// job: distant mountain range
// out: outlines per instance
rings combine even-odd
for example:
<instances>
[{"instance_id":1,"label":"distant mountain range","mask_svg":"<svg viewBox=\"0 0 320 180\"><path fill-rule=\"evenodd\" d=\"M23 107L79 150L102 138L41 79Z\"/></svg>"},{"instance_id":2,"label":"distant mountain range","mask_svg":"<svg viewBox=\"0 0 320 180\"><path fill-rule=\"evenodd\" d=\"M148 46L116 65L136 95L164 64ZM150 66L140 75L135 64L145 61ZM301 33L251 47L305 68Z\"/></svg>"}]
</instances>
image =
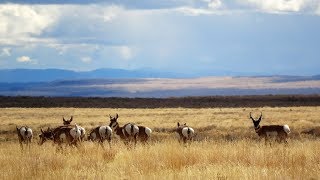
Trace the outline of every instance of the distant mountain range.
<instances>
[{"instance_id":1,"label":"distant mountain range","mask_svg":"<svg viewBox=\"0 0 320 180\"><path fill-rule=\"evenodd\" d=\"M173 73L156 71L154 70L135 70L113 69L100 69L89 71L77 71L57 69L2 69L0 72L0 82L12 83L23 82L21 83L30 82L47 82L59 80L64 80L85 79L118 78L171 78L186 77L188 76Z\"/></svg>"},{"instance_id":2,"label":"distant mountain range","mask_svg":"<svg viewBox=\"0 0 320 180\"><path fill-rule=\"evenodd\" d=\"M91 79L113 79L124 78L128 79L145 78L191 78L213 76L261 76L262 74L251 72L245 72L247 73L239 72L235 72L217 69L213 69L209 72L205 71L198 73L191 71L184 73L179 73L169 72L152 69L143 69L131 70L119 69L106 68L102 69L98 69L90 71L77 71L58 69L0 69L0 82L9 83L15 83L38 82L48 82L60 80L68 80ZM297 78L296 76L292 78Z\"/></svg>"},{"instance_id":3,"label":"distant mountain range","mask_svg":"<svg viewBox=\"0 0 320 180\"><path fill-rule=\"evenodd\" d=\"M0 70L0 95L7 96L59 96L64 97L68 96L91 97L174 97L189 96L242 95L256 95L279 94L320 94L320 75L312 76L223 76L201 77L195 77L190 75L185 75L144 70L139 71L135 71L116 69L101 69L85 72L78 72L65 70L53 69L39 70L19 69L13 70Z\"/></svg>"}]
</instances>

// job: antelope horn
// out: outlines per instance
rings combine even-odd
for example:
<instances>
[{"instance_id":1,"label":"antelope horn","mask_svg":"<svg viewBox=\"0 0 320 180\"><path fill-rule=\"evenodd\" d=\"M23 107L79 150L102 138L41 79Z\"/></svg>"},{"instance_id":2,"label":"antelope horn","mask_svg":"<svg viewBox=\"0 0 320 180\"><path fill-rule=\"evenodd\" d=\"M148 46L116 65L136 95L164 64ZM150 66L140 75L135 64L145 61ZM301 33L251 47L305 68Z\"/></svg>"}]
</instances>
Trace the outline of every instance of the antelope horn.
<instances>
[{"instance_id":1,"label":"antelope horn","mask_svg":"<svg viewBox=\"0 0 320 180\"><path fill-rule=\"evenodd\" d=\"M259 118L259 122L262 118L262 111L261 114Z\"/></svg>"},{"instance_id":2,"label":"antelope horn","mask_svg":"<svg viewBox=\"0 0 320 180\"><path fill-rule=\"evenodd\" d=\"M251 111L250 113L250 118L254 121L253 117L252 116Z\"/></svg>"}]
</instances>

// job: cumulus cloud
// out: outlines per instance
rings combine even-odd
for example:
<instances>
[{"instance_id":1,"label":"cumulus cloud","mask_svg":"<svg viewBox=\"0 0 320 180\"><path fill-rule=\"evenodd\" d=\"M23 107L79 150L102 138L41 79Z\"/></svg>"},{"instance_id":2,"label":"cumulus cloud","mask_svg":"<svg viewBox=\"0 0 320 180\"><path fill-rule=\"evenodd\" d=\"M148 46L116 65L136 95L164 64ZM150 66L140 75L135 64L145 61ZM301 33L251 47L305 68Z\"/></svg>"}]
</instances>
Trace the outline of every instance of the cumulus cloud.
<instances>
[{"instance_id":1,"label":"cumulus cloud","mask_svg":"<svg viewBox=\"0 0 320 180\"><path fill-rule=\"evenodd\" d=\"M57 19L58 15L57 11L56 6L50 6L40 5L36 6L13 4L0 4L0 43L4 44L9 43L15 44L20 38L24 39L33 38L40 35L54 24Z\"/></svg>"},{"instance_id":2,"label":"cumulus cloud","mask_svg":"<svg viewBox=\"0 0 320 180\"><path fill-rule=\"evenodd\" d=\"M17 62L26 63L32 62L32 59L28 56L22 56L17 58Z\"/></svg>"},{"instance_id":3,"label":"cumulus cloud","mask_svg":"<svg viewBox=\"0 0 320 180\"><path fill-rule=\"evenodd\" d=\"M11 56L11 48L2 48L0 55L1 56Z\"/></svg>"}]
</instances>

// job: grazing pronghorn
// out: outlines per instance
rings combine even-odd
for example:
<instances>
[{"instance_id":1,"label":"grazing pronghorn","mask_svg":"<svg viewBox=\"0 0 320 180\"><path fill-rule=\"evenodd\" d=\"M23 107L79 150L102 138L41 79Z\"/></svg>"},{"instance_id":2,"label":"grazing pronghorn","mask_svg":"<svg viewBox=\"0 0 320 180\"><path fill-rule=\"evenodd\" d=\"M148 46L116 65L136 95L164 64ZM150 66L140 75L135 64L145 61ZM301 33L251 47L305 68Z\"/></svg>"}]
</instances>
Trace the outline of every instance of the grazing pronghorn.
<instances>
[{"instance_id":1,"label":"grazing pronghorn","mask_svg":"<svg viewBox=\"0 0 320 180\"><path fill-rule=\"evenodd\" d=\"M68 120L65 120L64 116L63 119L63 126L59 126L58 128L65 126L71 126L71 122L73 121L73 116L70 116L72 117ZM80 139L82 141L84 141L85 135L86 132L84 128L80 126L78 126L80 130L81 134Z\"/></svg>"},{"instance_id":2,"label":"grazing pronghorn","mask_svg":"<svg viewBox=\"0 0 320 180\"><path fill-rule=\"evenodd\" d=\"M127 145L133 138L135 145L137 142L137 137L139 133L139 127L136 125L132 123L128 123L121 127L120 127L118 122L117 121L118 117L119 117L117 113L115 117L112 117L110 114L110 122L109 127L114 131L116 135L120 136L121 139L125 141L123 142Z\"/></svg>"},{"instance_id":3,"label":"grazing pronghorn","mask_svg":"<svg viewBox=\"0 0 320 180\"><path fill-rule=\"evenodd\" d=\"M150 137L152 132L153 131L149 128L144 126L138 126L139 129L138 138L142 143L146 143Z\"/></svg>"},{"instance_id":4,"label":"grazing pronghorn","mask_svg":"<svg viewBox=\"0 0 320 180\"><path fill-rule=\"evenodd\" d=\"M23 150L23 143L25 143L30 149L31 140L32 142L33 133L31 128L27 126L23 126L19 128L17 126L16 128L17 132L20 145L22 150Z\"/></svg>"},{"instance_id":5,"label":"grazing pronghorn","mask_svg":"<svg viewBox=\"0 0 320 180\"><path fill-rule=\"evenodd\" d=\"M88 136L88 140L94 141L98 141L103 148L103 143L106 139L108 141L110 149L111 147L111 141L112 129L108 126L99 126L95 128L91 130L91 131Z\"/></svg>"},{"instance_id":6,"label":"grazing pronghorn","mask_svg":"<svg viewBox=\"0 0 320 180\"><path fill-rule=\"evenodd\" d=\"M276 138L274 139L279 142L283 141L287 143L287 139L289 132L290 134L290 129L288 125L273 125L261 126L259 125L261 120L262 120L262 112L260 116L256 121L252 116L250 111L250 118L253 122L255 130L256 133L261 137L265 139L266 142L270 137Z\"/></svg>"},{"instance_id":7,"label":"grazing pronghorn","mask_svg":"<svg viewBox=\"0 0 320 180\"><path fill-rule=\"evenodd\" d=\"M179 137L179 142L181 142L181 139L185 144L188 140L189 142L193 140L194 134L194 129L186 125L186 123L183 124L183 125L178 122L177 124L176 133L178 133Z\"/></svg>"},{"instance_id":8,"label":"grazing pronghorn","mask_svg":"<svg viewBox=\"0 0 320 180\"><path fill-rule=\"evenodd\" d=\"M70 145L74 145L77 146L79 141L80 141L81 132L79 127L76 123L74 126L71 126L59 127L53 130L53 138L55 144L56 142L59 146L64 142L65 142Z\"/></svg>"},{"instance_id":9,"label":"grazing pronghorn","mask_svg":"<svg viewBox=\"0 0 320 180\"><path fill-rule=\"evenodd\" d=\"M41 134L39 134L39 138L40 140L38 144L41 145L46 141L49 140L53 140L54 135L53 130L48 127L47 130L43 131L41 128Z\"/></svg>"}]
</instances>

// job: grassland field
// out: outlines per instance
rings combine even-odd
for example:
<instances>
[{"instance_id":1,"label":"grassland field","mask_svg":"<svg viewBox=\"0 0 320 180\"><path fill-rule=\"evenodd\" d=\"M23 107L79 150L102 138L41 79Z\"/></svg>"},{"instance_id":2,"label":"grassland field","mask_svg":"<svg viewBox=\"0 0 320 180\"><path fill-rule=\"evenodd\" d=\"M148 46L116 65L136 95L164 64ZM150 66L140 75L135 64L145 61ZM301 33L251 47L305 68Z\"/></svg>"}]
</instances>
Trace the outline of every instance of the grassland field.
<instances>
[{"instance_id":1,"label":"grassland field","mask_svg":"<svg viewBox=\"0 0 320 180\"><path fill-rule=\"evenodd\" d=\"M307 107L271 107L249 108L181 108L134 109L98 108L0 108L0 179L136 179L320 179L320 142L317 137L303 134L300 132L320 126L320 106ZM127 148L117 137L113 137L111 150L106 144L104 149L94 142L83 142L79 148L67 147L62 151L58 151L56 146L50 141L41 146L37 145L40 128L55 127L62 124L62 117L74 117L73 123L79 124L89 132L91 128L101 125L109 124L109 114L113 115L119 113L119 120L120 125L130 122L150 127L153 131L149 144L145 145L138 143L135 148ZM263 119L260 125L279 124L289 124L291 131L287 144L272 143L266 145L263 140L259 139L249 118L249 111L257 118L263 111ZM185 122L196 130L195 140L189 145L183 145L178 143L174 130L177 122ZM15 126L28 125L34 130L34 138L30 149L20 150Z\"/></svg>"}]
</instances>

